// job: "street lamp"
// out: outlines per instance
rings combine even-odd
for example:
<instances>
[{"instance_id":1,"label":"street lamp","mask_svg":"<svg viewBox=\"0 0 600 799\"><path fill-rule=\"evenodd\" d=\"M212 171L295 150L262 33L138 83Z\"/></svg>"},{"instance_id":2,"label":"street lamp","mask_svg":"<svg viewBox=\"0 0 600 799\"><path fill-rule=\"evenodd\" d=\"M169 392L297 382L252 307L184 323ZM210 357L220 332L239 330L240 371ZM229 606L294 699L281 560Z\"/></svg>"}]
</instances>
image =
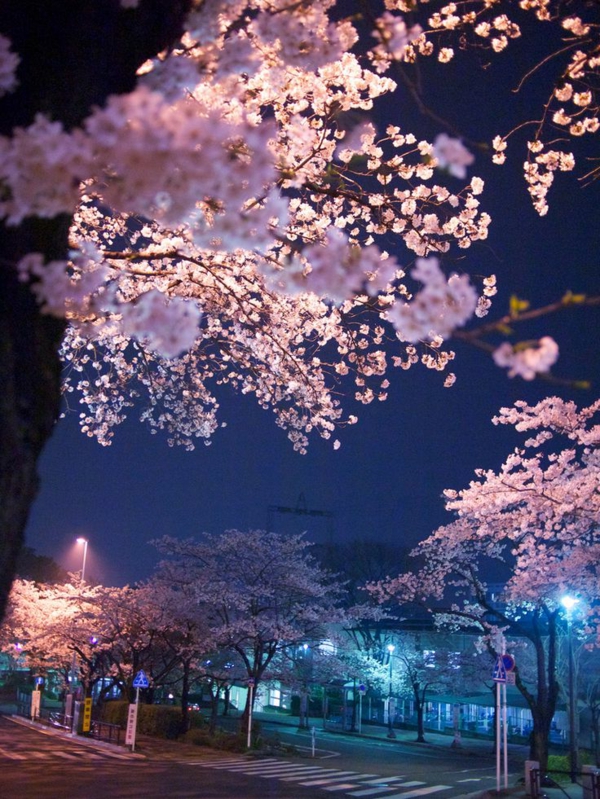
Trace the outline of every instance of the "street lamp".
<instances>
[{"instance_id":1,"label":"street lamp","mask_svg":"<svg viewBox=\"0 0 600 799\"><path fill-rule=\"evenodd\" d=\"M75 540L79 544L83 544L83 558L82 565L80 582L83 583L85 579L85 572L87 553L88 544L88 540L82 537L80 537Z\"/></svg>"},{"instance_id":2,"label":"street lamp","mask_svg":"<svg viewBox=\"0 0 600 799\"><path fill-rule=\"evenodd\" d=\"M392 657L395 647L393 644L388 644L387 648L389 655L389 680L388 703L388 732L387 737L391 739L397 738L393 728L393 720L392 697L392 686L393 664Z\"/></svg>"},{"instance_id":3,"label":"street lamp","mask_svg":"<svg viewBox=\"0 0 600 799\"><path fill-rule=\"evenodd\" d=\"M75 691L75 685L77 664L76 652L74 648L73 653L71 667L71 677L69 689L69 693L66 698L65 712L65 716L70 718L73 722L73 706ZM80 582L80 586L84 585L88 542L86 538L80 537L76 539L76 543L83 544L83 555Z\"/></svg>"},{"instance_id":4,"label":"street lamp","mask_svg":"<svg viewBox=\"0 0 600 799\"><path fill-rule=\"evenodd\" d=\"M578 750L576 736L576 715L575 710L576 704L573 644L572 627L572 613L579 600L577 598L569 596L565 596L561 598L561 603L566 611L568 642L568 670L569 692L569 738L570 760L570 778L572 783L576 783L578 764Z\"/></svg>"}]
</instances>

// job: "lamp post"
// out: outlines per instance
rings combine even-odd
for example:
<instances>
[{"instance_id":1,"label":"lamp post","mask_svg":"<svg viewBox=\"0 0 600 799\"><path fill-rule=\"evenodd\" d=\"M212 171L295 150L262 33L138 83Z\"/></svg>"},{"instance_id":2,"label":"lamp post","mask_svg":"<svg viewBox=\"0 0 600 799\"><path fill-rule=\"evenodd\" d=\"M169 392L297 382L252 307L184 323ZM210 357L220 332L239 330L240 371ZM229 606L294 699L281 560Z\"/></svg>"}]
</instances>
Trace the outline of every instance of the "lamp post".
<instances>
[{"instance_id":1,"label":"lamp post","mask_svg":"<svg viewBox=\"0 0 600 799\"><path fill-rule=\"evenodd\" d=\"M572 626L572 613L579 600L570 596L565 596L561 598L561 603L566 611L568 642L568 671L569 693L569 739L570 761L570 778L572 783L576 782L578 766L578 752L576 730L576 714L575 710L576 706L574 661Z\"/></svg>"},{"instance_id":2,"label":"lamp post","mask_svg":"<svg viewBox=\"0 0 600 799\"><path fill-rule=\"evenodd\" d=\"M393 665L392 657L395 647L393 644L389 644L387 648L389 655L389 679L388 702L388 732L387 737L391 739L397 738L393 728L393 720L392 697L392 687Z\"/></svg>"},{"instance_id":3,"label":"lamp post","mask_svg":"<svg viewBox=\"0 0 600 799\"><path fill-rule=\"evenodd\" d=\"M74 719L73 713L74 705L75 684L77 664L75 648L72 655L71 672L71 678L68 697L66 697L65 716L70 718L72 723ZM82 537L76 538L76 543L83 544L83 555L80 579L80 586L84 585L87 553L88 544L88 540ZM72 729L73 733L76 730Z\"/></svg>"},{"instance_id":4,"label":"lamp post","mask_svg":"<svg viewBox=\"0 0 600 799\"><path fill-rule=\"evenodd\" d=\"M82 537L80 537L75 540L79 544L83 544L83 556L80 583L83 584L85 577L85 571L87 554L88 540Z\"/></svg>"}]
</instances>

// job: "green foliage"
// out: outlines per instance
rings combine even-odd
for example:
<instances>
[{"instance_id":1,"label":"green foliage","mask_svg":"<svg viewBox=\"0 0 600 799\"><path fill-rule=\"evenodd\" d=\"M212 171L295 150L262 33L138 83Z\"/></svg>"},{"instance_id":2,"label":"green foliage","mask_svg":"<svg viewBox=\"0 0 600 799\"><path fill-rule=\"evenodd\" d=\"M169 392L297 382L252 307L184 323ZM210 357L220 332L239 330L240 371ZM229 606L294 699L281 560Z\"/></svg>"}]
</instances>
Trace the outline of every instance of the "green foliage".
<instances>
[{"instance_id":1,"label":"green foliage","mask_svg":"<svg viewBox=\"0 0 600 799\"><path fill-rule=\"evenodd\" d=\"M120 725L122 727L126 727L128 708L128 703L120 700L108 701L102 707L101 716L101 720L108 723Z\"/></svg>"},{"instance_id":2,"label":"green foliage","mask_svg":"<svg viewBox=\"0 0 600 799\"><path fill-rule=\"evenodd\" d=\"M246 751L246 735L242 733L230 733L220 729L215 730L212 734L206 729L192 728L184 735L184 741L195 745L208 747L221 750L235 752L242 752Z\"/></svg>"},{"instance_id":3,"label":"green foliage","mask_svg":"<svg viewBox=\"0 0 600 799\"><path fill-rule=\"evenodd\" d=\"M0 691L3 693L14 693L19 688L30 693L32 689L31 682L31 675L29 670L12 670L4 673L3 677L0 683Z\"/></svg>"},{"instance_id":4,"label":"green foliage","mask_svg":"<svg viewBox=\"0 0 600 799\"><path fill-rule=\"evenodd\" d=\"M547 772L550 777L558 783L568 783L570 780L569 774L570 770L570 754L562 755L549 755L548 760ZM580 750L579 755L580 767L583 765L594 765L594 760L590 752L586 750Z\"/></svg>"},{"instance_id":5,"label":"green foliage","mask_svg":"<svg viewBox=\"0 0 600 799\"><path fill-rule=\"evenodd\" d=\"M140 704L138 711L138 724L137 729L138 733L161 738L172 739L178 738L181 730L181 709L173 706ZM110 701L104 707L102 713L102 719L109 723L118 724L122 727L126 727L128 708L128 703L121 701Z\"/></svg>"}]
</instances>

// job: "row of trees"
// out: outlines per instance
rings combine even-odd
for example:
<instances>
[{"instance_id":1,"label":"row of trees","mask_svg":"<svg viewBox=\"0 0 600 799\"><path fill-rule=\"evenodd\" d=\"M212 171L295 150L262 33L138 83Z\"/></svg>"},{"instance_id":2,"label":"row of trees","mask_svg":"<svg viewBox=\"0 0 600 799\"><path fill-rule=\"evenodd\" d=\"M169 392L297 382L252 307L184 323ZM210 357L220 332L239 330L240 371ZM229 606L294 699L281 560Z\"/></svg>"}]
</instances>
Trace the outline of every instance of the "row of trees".
<instances>
[{"instance_id":1,"label":"row of trees","mask_svg":"<svg viewBox=\"0 0 600 799\"><path fill-rule=\"evenodd\" d=\"M399 637L396 624L372 603L355 603L341 576L318 566L302 537L285 537L262 531L229 531L218 537L207 536L201 541L178 541L168 538L155 542L165 557L151 580L134 588L94 586L79 581L53 584L20 579L15 582L1 636L3 648L40 674L58 673L67 689L75 661L87 694L96 686L100 701L117 690L131 698L133 676L142 668L152 677L148 701L172 691L180 698L184 730L191 691L201 685L212 692L211 724L215 724L219 697L235 683L277 681L305 699L319 686L365 683L372 698L411 697L417 710L419 739L424 738L423 715L426 699L433 693L456 691L478 686L490 673L489 657L480 658L473 648L460 653L439 635L431 636L405 632ZM393 667L388 645L394 640ZM432 668L432 646L435 650L436 668Z\"/></svg>"},{"instance_id":2,"label":"row of trees","mask_svg":"<svg viewBox=\"0 0 600 799\"><path fill-rule=\"evenodd\" d=\"M319 566L308 552L308 543L301 537L285 537L262 531L229 531L218 537L206 536L202 541L165 539L155 542L165 557L151 580L139 586L118 588L90 585L79 581L53 584L16 580L2 630L2 643L6 650L26 658L27 665L39 672L59 671L67 686L74 654L87 693L99 682L102 696L110 694L115 687L130 696L133 676L142 668L151 676L153 686L175 691L181 699L182 724L185 728L190 691L201 682L212 687L215 713L219 694L235 681L260 683L267 679L279 679L293 688L308 677L301 663L305 645L310 646L310 679L324 682L347 677L352 669L377 673L377 659L366 655L358 659L343 646L344 630L358 624L361 617L382 615L372 607L349 607L341 580ZM325 639L333 643L331 648L319 648Z\"/></svg>"}]
</instances>

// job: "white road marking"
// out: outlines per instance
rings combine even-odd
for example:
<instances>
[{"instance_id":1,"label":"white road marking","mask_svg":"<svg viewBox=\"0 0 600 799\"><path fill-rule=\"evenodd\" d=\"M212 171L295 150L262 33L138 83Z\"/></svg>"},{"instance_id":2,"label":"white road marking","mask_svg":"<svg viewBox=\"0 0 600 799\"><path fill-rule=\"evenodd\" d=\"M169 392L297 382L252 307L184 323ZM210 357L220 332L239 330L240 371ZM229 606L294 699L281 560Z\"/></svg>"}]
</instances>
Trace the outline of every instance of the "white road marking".
<instances>
[{"instance_id":1,"label":"white road marking","mask_svg":"<svg viewBox=\"0 0 600 799\"><path fill-rule=\"evenodd\" d=\"M444 790L449 790L453 786L441 785L437 785L433 786L428 786L412 791L405 792L392 795L388 795L387 799L413 799L414 797L418 797Z\"/></svg>"}]
</instances>

